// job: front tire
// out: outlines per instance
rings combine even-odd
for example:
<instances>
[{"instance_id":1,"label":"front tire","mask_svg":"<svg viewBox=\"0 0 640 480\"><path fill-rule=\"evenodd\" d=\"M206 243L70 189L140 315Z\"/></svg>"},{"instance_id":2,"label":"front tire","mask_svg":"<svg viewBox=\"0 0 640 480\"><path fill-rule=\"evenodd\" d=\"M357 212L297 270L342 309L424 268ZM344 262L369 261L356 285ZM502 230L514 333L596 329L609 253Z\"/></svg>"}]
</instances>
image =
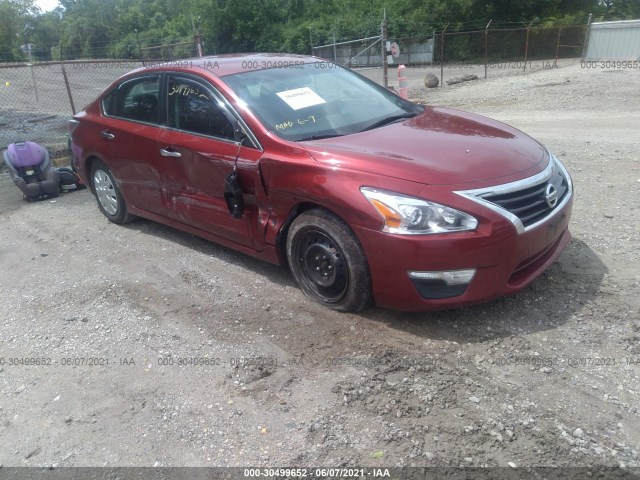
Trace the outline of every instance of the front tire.
<instances>
[{"instance_id":1,"label":"front tire","mask_svg":"<svg viewBox=\"0 0 640 480\"><path fill-rule=\"evenodd\" d=\"M117 186L112 174L106 165L100 159L93 162L91 170L91 179L94 193L96 197L99 209L111 222L122 225L131 221L136 217L128 213L124 199L120 191Z\"/></svg>"},{"instance_id":2,"label":"front tire","mask_svg":"<svg viewBox=\"0 0 640 480\"><path fill-rule=\"evenodd\" d=\"M292 222L287 237L287 257L292 272L304 293L309 297L327 307L341 312L358 312L364 310L372 301L371 279L367 261L361 246L350 228L338 217L327 211L319 209L313 209L303 213Z\"/></svg>"}]
</instances>

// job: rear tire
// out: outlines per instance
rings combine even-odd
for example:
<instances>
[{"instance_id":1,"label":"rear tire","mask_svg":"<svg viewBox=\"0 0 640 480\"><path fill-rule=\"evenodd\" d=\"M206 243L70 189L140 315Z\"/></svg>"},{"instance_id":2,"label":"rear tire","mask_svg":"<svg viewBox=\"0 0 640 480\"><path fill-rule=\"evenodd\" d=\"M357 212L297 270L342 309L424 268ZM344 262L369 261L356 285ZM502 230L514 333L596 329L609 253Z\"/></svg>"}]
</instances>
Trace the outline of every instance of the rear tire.
<instances>
[{"instance_id":1,"label":"rear tire","mask_svg":"<svg viewBox=\"0 0 640 480\"><path fill-rule=\"evenodd\" d=\"M367 260L357 239L347 224L330 212L320 209L313 209L303 213L292 222L287 237L287 257L292 272L304 293L310 298L331 309L343 312L360 312L370 305L372 297L371 279Z\"/></svg>"},{"instance_id":2,"label":"rear tire","mask_svg":"<svg viewBox=\"0 0 640 480\"><path fill-rule=\"evenodd\" d=\"M93 162L91 170L91 180L94 193L96 197L99 209L111 222L122 225L132 221L135 217L128 213L124 199L120 191L117 186L112 174L106 165L100 159Z\"/></svg>"}]
</instances>

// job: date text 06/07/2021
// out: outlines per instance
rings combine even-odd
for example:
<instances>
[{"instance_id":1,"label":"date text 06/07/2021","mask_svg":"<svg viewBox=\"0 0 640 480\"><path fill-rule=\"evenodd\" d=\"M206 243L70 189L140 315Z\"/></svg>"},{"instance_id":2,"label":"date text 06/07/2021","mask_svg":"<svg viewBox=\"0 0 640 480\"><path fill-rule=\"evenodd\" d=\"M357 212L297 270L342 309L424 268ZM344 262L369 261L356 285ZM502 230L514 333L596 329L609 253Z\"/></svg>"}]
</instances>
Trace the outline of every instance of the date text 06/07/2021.
<instances>
[{"instance_id":1,"label":"date text 06/07/2021","mask_svg":"<svg viewBox=\"0 0 640 480\"><path fill-rule=\"evenodd\" d=\"M346 468L293 468L244 468L244 478L315 478L319 479L332 478L360 478L364 477L379 478L391 478L391 471L387 468L364 468L360 467Z\"/></svg>"}]
</instances>

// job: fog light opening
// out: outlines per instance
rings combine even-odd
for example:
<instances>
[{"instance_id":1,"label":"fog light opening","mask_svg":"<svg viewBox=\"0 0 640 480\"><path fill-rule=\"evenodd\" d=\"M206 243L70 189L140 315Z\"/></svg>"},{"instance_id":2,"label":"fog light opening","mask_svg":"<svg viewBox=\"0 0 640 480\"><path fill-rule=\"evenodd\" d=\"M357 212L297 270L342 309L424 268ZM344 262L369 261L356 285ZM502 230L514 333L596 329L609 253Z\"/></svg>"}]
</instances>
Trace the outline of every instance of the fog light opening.
<instances>
[{"instance_id":1,"label":"fog light opening","mask_svg":"<svg viewBox=\"0 0 640 480\"><path fill-rule=\"evenodd\" d=\"M467 269L463 270L441 271L408 271L409 275L412 279L425 280L439 280L445 282L448 286L459 285L465 285L471 282L476 273L476 269Z\"/></svg>"},{"instance_id":2,"label":"fog light opening","mask_svg":"<svg viewBox=\"0 0 640 480\"><path fill-rule=\"evenodd\" d=\"M441 271L409 271L408 274L413 284L418 292L424 299L433 300L450 298L464 294L469 284L475 276L476 269L465 269L463 270Z\"/></svg>"}]
</instances>

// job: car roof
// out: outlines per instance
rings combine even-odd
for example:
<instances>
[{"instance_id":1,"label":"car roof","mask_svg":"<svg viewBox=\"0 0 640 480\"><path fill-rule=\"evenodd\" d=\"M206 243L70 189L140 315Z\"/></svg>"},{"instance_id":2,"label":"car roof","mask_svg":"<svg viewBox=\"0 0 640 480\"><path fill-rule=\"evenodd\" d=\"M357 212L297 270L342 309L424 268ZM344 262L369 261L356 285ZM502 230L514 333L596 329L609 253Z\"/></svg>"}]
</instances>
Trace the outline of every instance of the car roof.
<instances>
[{"instance_id":1,"label":"car roof","mask_svg":"<svg viewBox=\"0 0 640 480\"><path fill-rule=\"evenodd\" d=\"M326 60L321 58L303 55L276 53L246 53L242 54L227 54L183 59L156 63L137 69L132 74L149 70L168 70L190 68L202 68L220 77L249 71L273 68L293 68L302 64L312 63Z\"/></svg>"}]
</instances>

